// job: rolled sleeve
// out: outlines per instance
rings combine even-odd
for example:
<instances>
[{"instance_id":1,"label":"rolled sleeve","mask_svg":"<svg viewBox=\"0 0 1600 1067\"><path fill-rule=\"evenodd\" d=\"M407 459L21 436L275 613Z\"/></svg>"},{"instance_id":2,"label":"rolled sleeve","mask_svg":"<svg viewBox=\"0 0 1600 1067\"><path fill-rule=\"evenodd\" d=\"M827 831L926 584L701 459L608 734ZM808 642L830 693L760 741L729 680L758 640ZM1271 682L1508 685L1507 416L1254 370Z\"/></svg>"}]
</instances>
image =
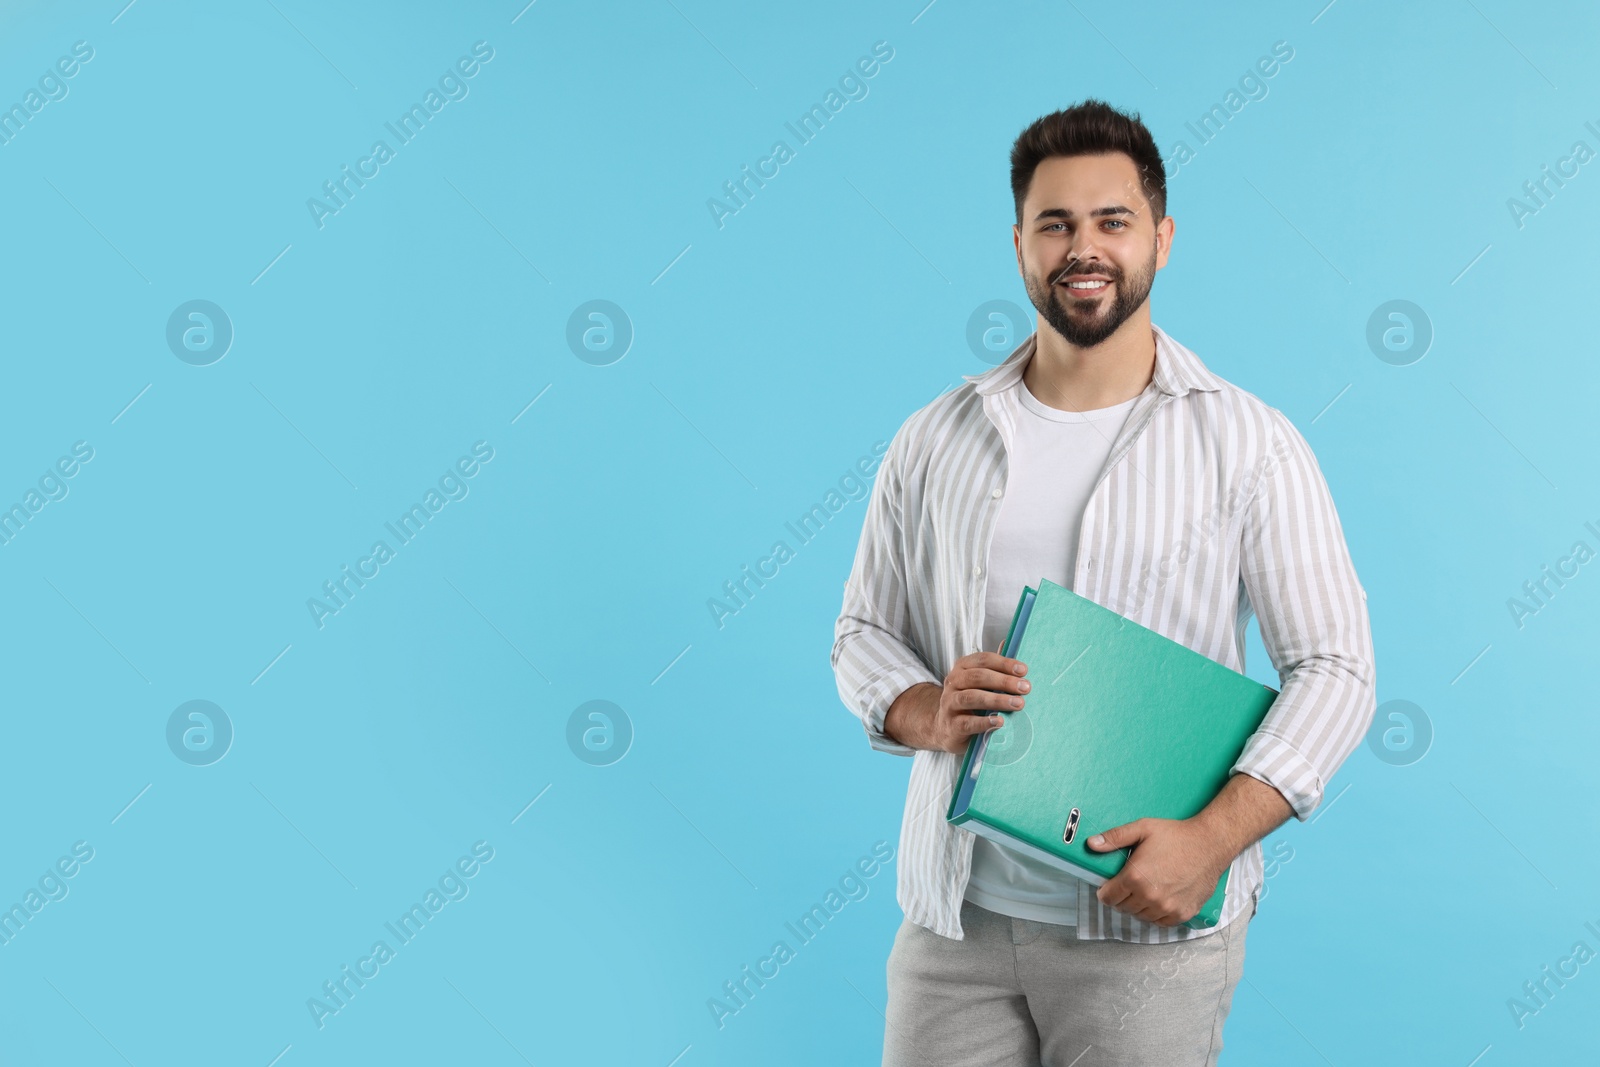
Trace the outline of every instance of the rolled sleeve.
<instances>
[{"instance_id":1,"label":"rolled sleeve","mask_svg":"<svg viewBox=\"0 0 1600 1067\"><path fill-rule=\"evenodd\" d=\"M883 729L888 709L899 695L917 683L943 684L910 643L911 608L905 563L901 514L901 477L906 430L903 425L887 449L873 486L851 574L846 582L841 612L836 622L831 661L842 701L861 722L871 748L898 755L913 756L916 750L890 738Z\"/></svg>"},{"instance_id":2,"label":"rolled sleeve","mask_svg":"<svg viewBox=\"0 0 1600 1067\"><path fill-rule=\"evenodd\" d=\"M883 727L888 709L899 695L914 685L923 682L941 684L940 680L919 663L890 670L867 688L867 694L861 710L852 709L860 718L870 746L874 749L898 755L915 755L915 749L895 741L883 732Z\"/></svg>"},{"instance_id":3,"label":"rolled sleeve","mask_svg":"<svg viewBox=\"0 0 1600 1067\"><path fill-rule=\"evenodd\" d=\"M1243 752L1231 770L1256 778L1278 790L1290 804L1297 819L1304 821L1320 803L1324 789L1324 781L1311 761L1289 743L1278 737L1258 731L1249 739Z\"/></svg>"},{"instance_id":4,"label":"rolled sleeve","mask_svg":"<svg viewBox=\"0 0 1600 1067\"><path fill-rule=\"evenodd\" d=\"M1263 643L1280 677L1281 691L1258 729L1248 740L1232 771L1248 774L1278 789L1302 822L1321 804L1327 783L1365 735L1375 711L1375 666L1365 591L1359 583L1328 488L1308 443L1282 413L1270 408L1271 453L1244 518L1241 541L1241 581L1259 621Z\"/></svg>"}]
</instances>

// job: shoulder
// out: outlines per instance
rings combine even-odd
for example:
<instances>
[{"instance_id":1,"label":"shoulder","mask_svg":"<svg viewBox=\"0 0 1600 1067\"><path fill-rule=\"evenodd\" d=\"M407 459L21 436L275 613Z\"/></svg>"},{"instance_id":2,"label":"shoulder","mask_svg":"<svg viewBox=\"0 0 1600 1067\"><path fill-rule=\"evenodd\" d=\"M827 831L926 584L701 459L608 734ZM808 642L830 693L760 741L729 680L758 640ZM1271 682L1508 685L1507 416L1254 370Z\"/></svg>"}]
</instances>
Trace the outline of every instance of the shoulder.
<instances>
[{"instance_id":1,"label":"shoulder","mask_svg":"<svg viewBox=\"0 0 1600 1067\"><path fill-rule=\"evenodd\" d=\"M1262 448L1271 448L1275 442L1291 438L1301 439L1299 432L1285 413L1249 391L1223 379L1217 378L1220 388L1190 395L1200 397L1200 402L1211 406L1220 417L1221 426L1238 435L1243 435Z\"/></svg>"},{"instance_id":2,"label":"shoulder","mask_svg":"<svg viewBox=\"0 0 1600 1067\"><path fill-rule=\"evenodd\" d=\"M965 381L941 394L906 417L894 435L889 452L903 468L917 466L951 442L966 440L977 430L988 424L980 395L971 381Z\"/></svg>"},{"instance_id":3,"label":"shoulder","mask_svg":"<svg viewBox=\"0 0 1600 1067\"><path fill-rule=\"evenodd\" d=\"M1222 377L1206 367L1194 353L1176 342L1171 342L1182 355L1194 388L1185 398L1202 415L1208 430L1231 446L1228 450L1249 455L1276 453L1283 455L1291 451L1308 448L1302 435L1285 413L1248 390Z\"/></svg>"},{"instance_id":4,"label":"shoulder","mask_svg":"<svg viewBox=\"0 0 1600 1067\"><path fill-rule=\"evenodd\" d=\"M1287 414L1246 389L1208 372L1206 389L1194 389L1187 396L1196 414L1195 423L1203 425L1217 455L1223 460L1249 514L1270 506L1286 493L1298 496L1307 486L1321 482L1320 466L1307 440Z\"/></svg>"}]
</instances>

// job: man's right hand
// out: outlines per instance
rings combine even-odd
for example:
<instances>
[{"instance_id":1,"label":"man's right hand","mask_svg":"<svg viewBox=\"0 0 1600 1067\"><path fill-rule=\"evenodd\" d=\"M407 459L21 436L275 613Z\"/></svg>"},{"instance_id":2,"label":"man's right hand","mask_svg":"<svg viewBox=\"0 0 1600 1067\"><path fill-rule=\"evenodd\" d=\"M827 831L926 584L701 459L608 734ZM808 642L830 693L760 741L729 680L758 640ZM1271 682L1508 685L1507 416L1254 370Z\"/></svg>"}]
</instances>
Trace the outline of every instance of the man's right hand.
<instances>
[{"instance_id":1,"label":"man's right hand","mask_svg":"<svg viewBox=\"0 0 1600 1067\"><path fill-rule=\"evenodd\" d=\"M1021 661L993 652L976 652L956 660L941 686L921 682L902 693L892 704L885 718L884 733L908 747L964 753L973 735L1001 726L1004 720L997 712L1019 710L1031 685L1024 676L1027 668Z\"/></svg>"}]
</instances>

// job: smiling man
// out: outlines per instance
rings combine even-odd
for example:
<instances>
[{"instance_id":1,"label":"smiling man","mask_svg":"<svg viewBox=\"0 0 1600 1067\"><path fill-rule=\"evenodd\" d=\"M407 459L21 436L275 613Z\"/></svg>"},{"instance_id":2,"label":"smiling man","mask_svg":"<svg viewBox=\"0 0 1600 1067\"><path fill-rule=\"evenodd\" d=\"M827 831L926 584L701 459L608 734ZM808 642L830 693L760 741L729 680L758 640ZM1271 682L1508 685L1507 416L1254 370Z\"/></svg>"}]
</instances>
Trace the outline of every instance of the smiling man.
<instances>
[{"instance_id":1,"label":"smiling man","mask_svg":"<svg viewBox=\"0 0 1600 1067\"><path fill-rule=\"evenodd\" d=\"M1330 779L1367 731L1375 706L1373 649L1365 602L1326 483L1306 441L1281 412L1210 372L1197 356L1151 323L1149 295L1174 241L1161 156L1139 118L1094 100L1038 119L1017 138L1010 157L1018 270L1039 316L1038 329L1003 362L911 414L894 436L874 485L831 652L840 694L876 750L914 757L900 838L897 897L906 914L889 957L885 1067L1038 1064L1069 1066L1215 1064L1263 878L1260 839L1292 815L1303 822L1322 802ZM1190 820L1143 819L1108 831L1090 847L1132 849L1122 872L1098 888L948 823L944 817L967 742L1023 705L1031 685L1025 664L997 654L1023 586L1045 577L1242 673L1245 625L1255 613L1282 690L1215 800ZM1226 869L1230 882L1217 927L1186 927Z\"/></svg>"}]
</instances>

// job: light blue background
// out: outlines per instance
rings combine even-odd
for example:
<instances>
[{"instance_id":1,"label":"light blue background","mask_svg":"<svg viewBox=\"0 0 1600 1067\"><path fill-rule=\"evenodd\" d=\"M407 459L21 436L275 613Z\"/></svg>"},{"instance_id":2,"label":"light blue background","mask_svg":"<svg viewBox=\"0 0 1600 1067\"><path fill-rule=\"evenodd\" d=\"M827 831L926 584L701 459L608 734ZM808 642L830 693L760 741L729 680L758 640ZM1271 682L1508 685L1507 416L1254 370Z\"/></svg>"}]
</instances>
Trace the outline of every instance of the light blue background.
<instances>
[{"instance_id":1,"label":"light blue background","mask_svg":"<svg viewBox=\"0 0 1600 1067\"><path fill-rule=\"evenodd\" d=\"M0 505L16 502L80 439L95 455L0 553L6 619L1 903L10 904L80 839L95 855L0 953L1 1049L16 1064L578 1063L659 1065L877 1063L886 955L900 919L891 864L721 1030L706 1007L878 842L896 843L909 762L872 752L836 693L828 652L865 505L853 500L806 546L785 531L915 409L988 363L966 345L968 316L991 299L1028 305L1013 259L1007 152L1027 122L1092 94L1141 113L1165 152L1279 40L1295 55L1170 182L1176 249L1154 292L1154 319L1222 375L1287 413L1318 453L1371 604L1382 700L1414 701L1435 731L1425 758L1396 766L1363 745L1344 766L1317 821L1278 832L1294 854L1270 879L1226 1033L1225 1064L1549 1064L1595 1050L1600 965L1590 964L1519 1030L1506 1003L1600 924L1593 654L1600 564L1590 564L1519 630L1505 602L1600 523L1593 415L1594 163L1518 228L1506 202L1600 123L1596 13L1581 3L1242 4L1226 13L1176 4L817 3L785 8L695 0L465 4L9 3L0 21L0 104L16 101L80 39L95 55L0 152L6 416L0 423ZM480 440L495 458L321 630L305 605ZM495 858L321 1030L306 1005L479 840ZM495 58L322 229L305 206L479 40ZM181 763L164 740L172 710L195 698L222 706L236 731L227 756L208 767ZM166 347L167 317L194 298L225 308L236 335L220 362L192 367ZM1366 346L1367 317L1392 298L1421 305L1435 334L1421 361L1391 366ZM595 298L622 306L636 334L623 359L595 367L567 347L568 316ZM622 707L635 734L622 760L593 767L568 748L568 716L595 698ZM880 40L894 55L810 145L784 130ZM719 630L706 602L782 538L796 557ZM796 156L719 230L706 203L781 138ZM1254 636L1250 673L1277 682Z\"/></svg>"}]
</instances>

